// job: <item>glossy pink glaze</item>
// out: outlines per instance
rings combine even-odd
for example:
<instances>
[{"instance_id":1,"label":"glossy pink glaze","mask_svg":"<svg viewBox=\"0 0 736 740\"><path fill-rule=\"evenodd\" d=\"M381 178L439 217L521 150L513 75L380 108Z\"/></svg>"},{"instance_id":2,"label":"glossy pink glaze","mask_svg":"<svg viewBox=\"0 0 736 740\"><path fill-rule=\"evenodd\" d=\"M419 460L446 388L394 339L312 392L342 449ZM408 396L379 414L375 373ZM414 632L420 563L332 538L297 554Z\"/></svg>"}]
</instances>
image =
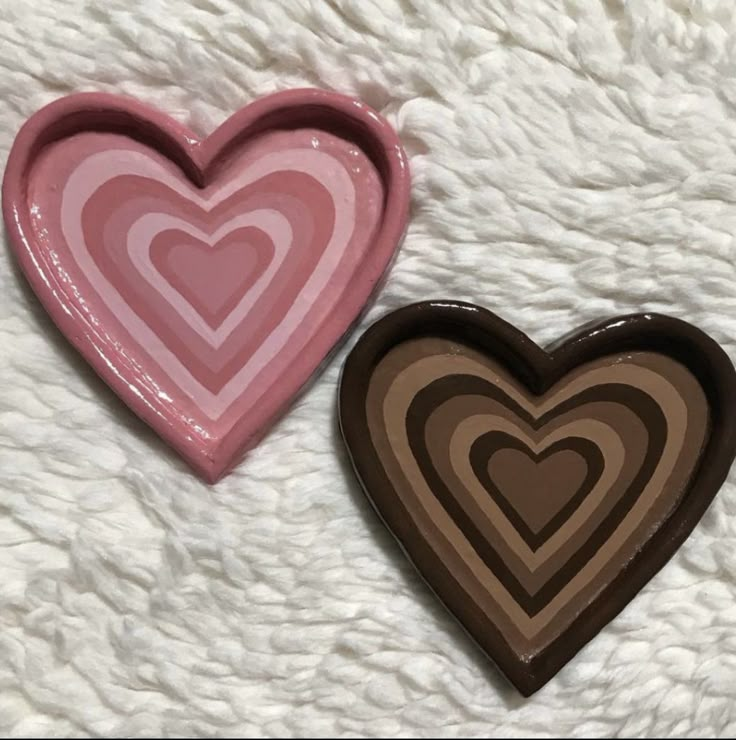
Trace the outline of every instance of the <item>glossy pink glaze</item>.
<instances>
[{"instance_id":1,"label":"glossy pink glaze","mask_svg":"<svg viewBox=\"0 0 736 740\"><path fill-rule=\"evenodd\" d=\"M134 101L101 94L78 94L51 104L30 118L18 135L9 158L3 185L3 210L10 239L28 280L57 325L117 394L210 481L218 479L257 440L314 373L360 313L386 270L404 233L408 213L409 177L405 156L394 132L378 115L357 101L320 90L296 90L269 96L241 110L202 141L169 118Z\"/></svg>"}]
</instances>

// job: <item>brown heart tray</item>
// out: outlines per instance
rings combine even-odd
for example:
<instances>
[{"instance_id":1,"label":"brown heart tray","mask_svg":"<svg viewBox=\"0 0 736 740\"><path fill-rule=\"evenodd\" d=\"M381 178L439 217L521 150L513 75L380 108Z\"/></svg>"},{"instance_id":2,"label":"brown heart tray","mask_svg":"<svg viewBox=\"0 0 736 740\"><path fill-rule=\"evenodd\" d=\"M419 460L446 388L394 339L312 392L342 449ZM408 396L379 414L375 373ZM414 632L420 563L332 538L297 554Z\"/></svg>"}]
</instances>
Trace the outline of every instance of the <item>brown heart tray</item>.
<instances>
[{"instance_id":1,"label":"brown heart tray","mask_svg":"<svg viewBox=\"0 0 736 740\"><path fill-rule=\"evenodd\" d=\"M427 583L466 630L525 696L537 691L607 623L614 618L684 542L725 480L736 452L736 374L730 360L718 344L700 330L680 320L650 313L618 317L585 327L546 350L511 325L480 307L449 300L414 304L390 314L371 327L353 349L344 367L338 396L341 431L358 477L372 504Z\"/></svg>"}]
</instances>

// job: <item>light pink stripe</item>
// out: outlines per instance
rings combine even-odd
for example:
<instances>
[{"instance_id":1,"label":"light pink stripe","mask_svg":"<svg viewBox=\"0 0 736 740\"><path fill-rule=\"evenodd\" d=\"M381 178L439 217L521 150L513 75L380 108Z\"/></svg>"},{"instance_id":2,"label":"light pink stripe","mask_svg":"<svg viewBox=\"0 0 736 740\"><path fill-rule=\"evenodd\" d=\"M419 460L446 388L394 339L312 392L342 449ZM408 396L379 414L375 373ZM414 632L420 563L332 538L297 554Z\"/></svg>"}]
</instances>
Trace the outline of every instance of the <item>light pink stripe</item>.
<instances>
[{"instance_id":1,"label":"light pink stripe","mask_svg":"<svg viewBox=\"0 0 736 740\"><path fill-rule=\"evenodd\" d=\"M195 332L214 348L219 348L239 325L246 320L254 304L268 288L274 275L282 265L292 244L293 232L288 220L282 214L270 209L259 209L232 219L211 234L207 234L180 218L164 213L146 213L131 226L127 239L127 250L133 264L152 287L164 297ZM272 240L275 250L274 257L265 272L245 294L239 303L217 329L213 330L186 298L173 288L157 269L151 260L150 251L151 244L158 234L169 229L176 229L185 232L212 247L236 229L254 226L265 232Z\"/></svg>"},{"instance_id":2,"label":"light pink stripe","mask_svg":"<svg viewBox=\"0 0 736 740\"><path fill-rule=\"evenodd\" d=\"M236 398L243 394L253 379L284 349L303 318L321 295L337 268L355 227L355 188L351 178L341 162L325 152L303 148L265 154L236 178L204 197L184 186L165 168L148 156L129 150L111 150L91 155L82 161L70 176L64 189L61 207L61 229L74 258L94 288L127 330L151 355L179 387L192 398L200 409L212 420L219 418ZM81 223L82 208L96 190L112 178L124 175L136 175L153 179L164 184L180 195L208 211L237 191L269 174L283 170L298 171L313 177L327 190L335 204L335 223L332 236L315 269L304 285L279 325L233 378L216 395L201 385L142 319L138 316L96 266L86 243ZM257 399L257 393L241 412L245 414Z\"/></svg>"}]
</instances>

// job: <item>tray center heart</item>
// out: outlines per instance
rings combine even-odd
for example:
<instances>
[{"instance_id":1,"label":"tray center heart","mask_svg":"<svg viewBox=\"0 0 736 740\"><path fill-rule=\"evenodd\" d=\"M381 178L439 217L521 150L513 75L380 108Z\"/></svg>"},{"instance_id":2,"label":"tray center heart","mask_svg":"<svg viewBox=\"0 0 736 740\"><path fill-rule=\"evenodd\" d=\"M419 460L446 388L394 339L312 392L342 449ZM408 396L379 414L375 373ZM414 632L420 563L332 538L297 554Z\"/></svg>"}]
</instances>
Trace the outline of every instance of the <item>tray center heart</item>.
<instances>
[{"instance_id":1,"label":"tray center heart","mask_svg":"<svg viewBox=\"0 0 736 740\"><path fill-rule=\"evenodd\" d=\"M210 327L217 328L230 313L264 272L274 256L273 243L265 233L255 228L244 228L231 231L220 238L200 232L196 235L180 229L166 229L156 235L151 242L149 252L151 264L168 285L190 304L198 314L204 318ZM168 290L159 283L158 288L165 296ZM169 303L176 301L169 297Z\"/></svg>"},{"instance_id":2,"label":"tray center heart","mask_svg":"<svg viewBox=\"0 0 736 740\"><path fill-rule=\"evenodd\" d=\"M535 452L525 444L505 435L490 435L490 439L480 439L481 456L490 455L485 469L490 483L489 493L497 498L503 497L503 504L508 512L509 505L531 532L537 535L574 500L578 498L589 475L589 463L584 453L585 445L583 440L565 440L540 452ZM591 489L588 485L586 493Z\"/></svg>"}]
</instances>

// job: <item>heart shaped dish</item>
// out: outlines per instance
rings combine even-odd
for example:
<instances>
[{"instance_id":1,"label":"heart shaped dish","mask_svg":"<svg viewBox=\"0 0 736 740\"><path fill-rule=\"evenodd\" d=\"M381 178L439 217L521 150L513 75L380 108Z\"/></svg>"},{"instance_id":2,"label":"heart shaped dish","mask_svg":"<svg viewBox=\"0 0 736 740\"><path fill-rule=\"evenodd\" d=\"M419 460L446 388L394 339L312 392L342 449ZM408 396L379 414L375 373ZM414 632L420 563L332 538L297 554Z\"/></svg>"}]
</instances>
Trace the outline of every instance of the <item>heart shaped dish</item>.
<instances>
[{"instance_id":1,"label":"heart shaped dish","mask_svg":"<svg viewBox=\"0 0 736 740\"><path fill-rule=\"evenodd\" d=\"M3 212L12 247L31 286L60 330L129 407L156 430L205 478L214 482L253 446L320 366L362 312L392 260L406 228L409 200L409 177L406 158L394 130L378 114L356 100L320 90L293 90L263 98L236 113L210 136L202 140L170 118L135 101L103 94L79 94L54 102L30 118L15 139L3 183Z\"/></svg>"},{"instance_id":2,"label":"heart shaped dish","mask_svg":"<svg viewBox=\"0 0 736 740\"><path fill-rule=\"evenodd\" d=\"M467 631L525 696L539 689L635 596L687 538L726 478L736 452L736 372L726 353L706 334L681 320L648 314L618 317L587 327L547 351L491 312L469 304L438 301L408 306L383 318L366 332L349 355L343 371L339 400L340 425L355 471L372 504L427 583Z\"/></svg>"}]
</instances>

